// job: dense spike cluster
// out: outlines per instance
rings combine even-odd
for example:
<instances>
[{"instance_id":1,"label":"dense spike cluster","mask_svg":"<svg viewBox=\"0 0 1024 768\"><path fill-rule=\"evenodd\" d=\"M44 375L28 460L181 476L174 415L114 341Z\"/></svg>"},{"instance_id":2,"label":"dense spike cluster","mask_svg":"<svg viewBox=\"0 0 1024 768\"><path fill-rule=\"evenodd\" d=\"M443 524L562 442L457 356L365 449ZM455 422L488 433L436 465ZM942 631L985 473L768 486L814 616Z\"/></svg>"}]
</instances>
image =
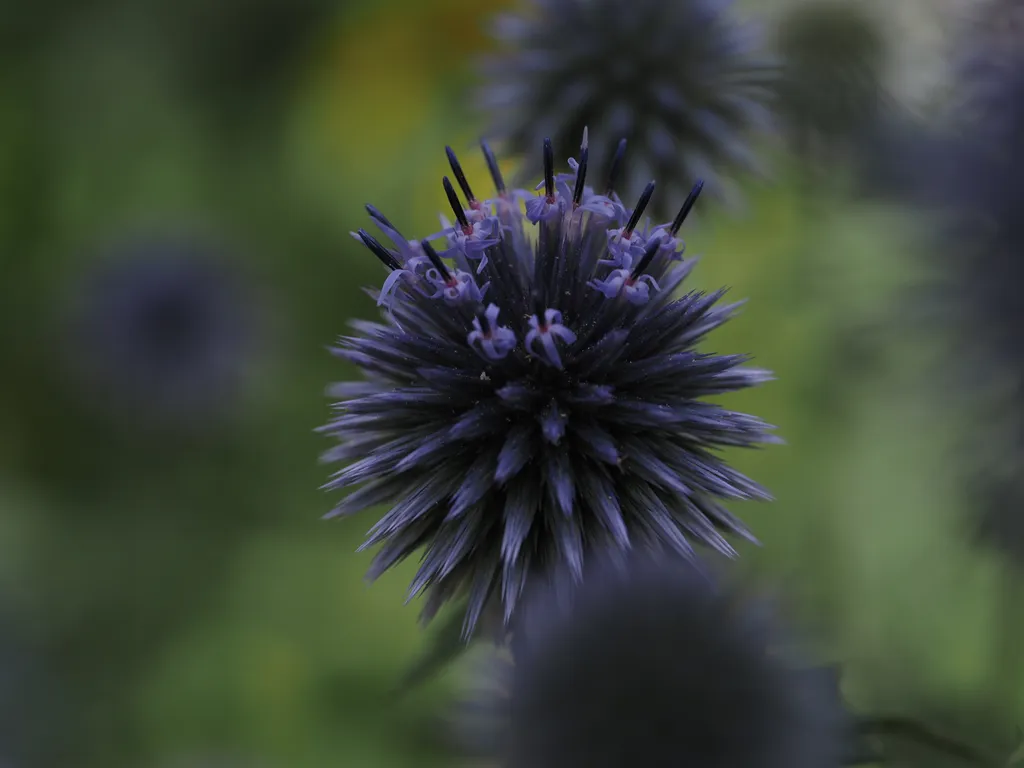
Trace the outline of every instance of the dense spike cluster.
<instances>
[{"instance_id":1,"label":"dense spike cluster","mask_svg":"<svg viewBox=\"0 0 1024 768\"><path fill-rule=\"evenodd\" d=\"M521 635L516 638L514 663L497 655L484 683L462 704L456 724L467 749L492 757L501 768L624 768L628 766L705 766L709 768L826 768L840 766L852 739L832 670L799 661L762 606L720 588L690 561L635 557L627 568L609 566L593 571L575 594L549 589L527 604Z\"/></svg>"},{"instance_id":2,"label":"dense spike cluster","mask_svg":"<svg viewBox=\"0 0 1024 768\"><path fill-rule=\"evenodd\" d=\"M618 201L614 177L602 180L607 194L597 194L586 184L589 149L585 130L579 160L571 161L572 173L555 174L552 142L543 142L544 178L536 195L506 188L492 151L483 145L498 196L485 202L476 197L450 149L452 173L467 202L464 206L449 178L443 184L456 221L435 236L408 241L380 211L368 205L370 217L391 243L387 247L364 229L354 234L391 272L375 297L385 312L385 323L354 322L360 335L342 338L335 352L364 370L367 382L336 384L337 414L322 430L341 440L324 458L349 464L332 476L328 489L363 486L346 497L332 514L345 515L379 504L394 505L372 530L365 546L383 544L370 569L374 578L422 547L424 555L409 596L427 590L426 618L456 594L469 595L465 631L469 632L493 597L508 624L528 576L565 563L578 578L587 552L603 548L624 550L634 545L691 553L691 541L732 554L723 533L750 534L721 504L721 499L766 499L766 491L722 462L715 449L771 442L770 425L700 398L749 387L770 378L766 371L742 367L746 356L699 353L694 346L732 314L736 306L715 306L724 292L674 294L696 262L685 258L678 233L702 188L698 181L672 221L655 227L640 222L656 186L650 182L631 212Z\"/></svg>"},{"instance_id":3,"label":"dense spike cluster","mask_svg":"<svg viewBox=\"0 0 1024 768\"><path fill-rule=\"evenodd\" d=\"M775 66L758 52L758 36L752 26L736 19L727 0L526 0L518 13L499 16L493 28L500 50L481 66L486 78L478 100L491 125L492 137L505 142L507 150L524 156L524 171L532 175L541 171L534 151L544 136L551 136L562 151L571 150L584 126L589 125L597 135L625 136L633 149L625 173L626 189L636 189L651 177L657 178L664 192L651 208L656 217L671 217L670 203L676 194L682 195L694 176L706 179L712 192L723 187L722 171L758 167L746 143L752 134L769 129L770 121L766 106ZM611 152L597 159L602 173L613 161Z\"/></svg>"},{"instance_id":4,"label":"dense spike cluster","mask_svg":"<svg viewBox=\"0 0 1024 768\"><path fill-rule=\"evenodd\" d=\"M879 22L864 5L836 0L817 0L795 6L781 22L778 37L778 47L782 65L782 76L778 84L779 110L785 118L792 141L805 152L817 141L826 141L829 149L834 149L834 142L858 137L878 119L883 100L883 83L887 54L885 38Z\"/></svg>"}]
</instances>

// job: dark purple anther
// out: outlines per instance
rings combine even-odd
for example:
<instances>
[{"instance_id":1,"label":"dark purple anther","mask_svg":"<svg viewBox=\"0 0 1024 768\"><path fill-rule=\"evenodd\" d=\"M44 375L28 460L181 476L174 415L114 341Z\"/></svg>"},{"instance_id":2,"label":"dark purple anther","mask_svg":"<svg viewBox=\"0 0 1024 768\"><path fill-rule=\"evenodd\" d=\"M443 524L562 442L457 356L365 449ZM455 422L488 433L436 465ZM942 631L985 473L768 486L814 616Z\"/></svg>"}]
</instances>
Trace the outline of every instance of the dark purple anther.
<instances>
[{"instance_id":1,"label":"dark purple anther","mask_svg":"<svg viewBox=\"0 0 1024 768\"><path fill-rule=\"evenodd\" d=\"M506 187L496 158L490 147L485 141L481 141L481 147L490 173L498 193L503 197L506 193Z\"/></svg>"},{"instance_id":2,"label":"dark purple anther","mask_svg":"<svg viewBox=\"0 0 1024 768\"><path fill-rule=\"evenodd\" d=\"M445 147L449 163L455 177L463 193L467 199L469 207L474 210L480 210L481 204L474 196L466 178L463 170L454 152L449 145Z\"/></svg>"},{"instance_id":3,"label":"dark purple anther","mask_svg":"<svg viewBox=\"0 0 1024 768\"><path fill-rule=\"evenodd\" d=\"M643 255L632 271L629 278L630 283L635 282L646 269L660 249L662 243L660 239L655 236L647 245Z\"/></svg>"},{"instance_id":4,"label":"dark purple anther","mask_svg":"<svg viewBox=\"0 0 1024 768\"><path fill-rule=\"evenodd\" d=\"M632 213L628 222L623 231L623 237L627 238L631 236L637 225L653 194L655 187L655 183L653 180L648 183L640 197L636 206Z\"/></svg>"},{"instance_id":5,"label":"dark purple anther","mask_svg":"<svg viewBox=\"0 0 1024 768\"><path fill-rule=\"evenodd\" d=\"M537 317L542 321L546 307L543 296L540 291L535 289L531 293L531 299L534 306L534 311Z\"/></svg>"},{"instance_id":6,"label":"dark purple anther","mask_svg":"<svg viewBox=\"0 0 1024 768\"><path fill-rule=\"evenodd\" d=\"M466 216L465 211L449 179L446 175L443 179L443 185L451 207L457 220L459 226L465 235L471 235L473 231Z\"/></svg>"},{"instance_id":7,"label":"dark purple anther","mask_svg":"<svg viewBox=\"0 0 1024 768\"><path fill-rule=\"evenodd\" d=\"M554 162L553 153L553 146L550 138L545 138L544 141L543 155L545 194L548 203L555 203L555 196L553 166Z\"/></svg>"},{"instance_id":8,"label":"dark purple anther","mask_svg":"<svg viewBox=\"0 0 1024 768\"><path fill-rule=\"evenodd\" d=\"M575 186L573 194L573 210L577 209L581 203L583 193L589 153L588 142L588 130L584 127L583 138L580 151L580 157Z\"/></svg>"},{"instance_id":9,"label":"dark purple anther","mask_svg":"<svg viewBox=\"0 0 1024 768\"><path fill-rule=\"evenodd\" d=\"M397 232L397 228L374 206L370 204L366 204L365 209L372 218L384 226Z\"/></svg>"},{"instance_id":10,"label":"dark purple anther","mask_svg":"<svg viewBox=\"0 0 1024 768\"><path fill-rule=\"evenodd\" d=\"M387 267L393 271L401 268L400 264L395 258L391 252L387 250L384 246L371 235L363 229L359 229L357 233L361 240L372 253Z\"/></svg>"},{"instance_id":11,"label":"dark purple anther","mask_svg":"<svg viewBox=\"0 0 1024 768\"><path fill-rule=\"evenodd\" d=\"M444 280L448 283L453 279L451 274L435 250L429 242L425 239L420 241L421 247L433 266L436 268Z\"/></svg>"},{"instance_id":12,"label":"dark purple anther","mask_svg":"<svg viewBox=\"0 0 1024 768\"><path fill-rule=\"evenodd\" d=\"M691 210L702 190L705 182L699 178L698 180L688 195L683 205L675 218L669 231L670 236L675 237L685 219Z\"/></svg>"}]
</instances>

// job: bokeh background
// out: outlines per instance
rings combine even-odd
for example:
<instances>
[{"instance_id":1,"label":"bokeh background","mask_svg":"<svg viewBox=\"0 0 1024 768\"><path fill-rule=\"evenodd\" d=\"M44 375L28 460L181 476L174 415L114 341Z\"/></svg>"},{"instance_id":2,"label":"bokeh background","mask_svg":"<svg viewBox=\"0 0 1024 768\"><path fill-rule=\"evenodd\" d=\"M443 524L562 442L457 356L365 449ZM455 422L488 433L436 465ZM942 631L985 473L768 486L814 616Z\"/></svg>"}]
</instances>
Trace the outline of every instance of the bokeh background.
<instances>
[{"instance_id":1,"label":"bokeh background","mask_svg":"<svg viewBox=\"0 0 1024 768\"><path fill-rule=\"evenodd\" d=\"M376 307L359 289L382 279L379 265L347 233L365 224L364 203L373 202L407 233L432 233L444 207L445 143L459 151L472 181L486 187L483 161L470 152L484 122L466 95L478 76L475 58L489 48L485 21L516 0L154 0L12 3L0 7L0 755L14 766L392 768L452 765L441 716L461 682L459 664L402 698L392 688L430 640L404 596L412 562L368 586L362 576L372 554L355 552L373 517L321 522L334 501L318 489L330 471L316 460L330 444L313 430L329 416L325 385L355 374L325 350L352 317L375 317ZM735 398L735 404L778 425L787 445L735 455L737 465L775 492L776 502L737 509L764 544L742 548L742 567L757 583L770 586L810 632L823 659L843 662L843 692L857 711L904 714L987 750L1011 752L1024 718L1024 604L1001 556L973 543L971 497L958 469L961 415L934 383L942 342L909 330L914 279L928 255L921 233L929 223L882 193L896 161L873 151L874 130L854 138L855 151L805 154L774 138L755 146L771 172L765 177L739 177L742 205L702 201L687 238L690 252L706 254L693 281L750 300L742 316L713 335L715 351L751 353L779 379ZM889 49L885 86L900 114L922 115L948 91L950 54L972 1L882 0L872 4ZM736 12L760 18L768 31L797 0L747 0ZM941 765L953 758L908 740L896 753L908 765Z\"/></svg>"}]
</instances>

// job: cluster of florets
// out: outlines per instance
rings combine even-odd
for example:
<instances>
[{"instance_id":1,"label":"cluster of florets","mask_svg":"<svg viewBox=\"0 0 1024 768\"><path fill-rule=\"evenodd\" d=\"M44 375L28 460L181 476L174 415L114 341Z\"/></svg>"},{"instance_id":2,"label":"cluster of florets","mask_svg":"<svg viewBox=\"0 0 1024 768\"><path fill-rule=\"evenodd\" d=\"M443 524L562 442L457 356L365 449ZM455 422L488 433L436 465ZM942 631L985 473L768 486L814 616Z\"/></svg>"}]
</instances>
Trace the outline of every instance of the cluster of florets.
<instances>
[{"instance_id":1,"label":"cluster of florets","mask_svg":"<svg viewBox=\"0 0 1024 768\"><path fill-rule=\"evenodd\" d=\"M453 175L467 201L464 206L449 178L442 180L455 220L434 236L410 241L374 207L366 207L391 248L363 230L354 234L391 272L376 296L386 323L355 322L360 335L341 339L335 353L362 368L368 381L335 385L338 415L322 429L342 441L326 458L350 463L333 476L329 489L364 484L340 503L333 514L347 514L378 504L395 504L371 531L365 547L383 543L370 569L373 578L421 548L423 561L409 595L427 591L426 617L457 594L469 596L464 630L470 633L487 605L499 605L507 625L528 577L564 564L577 580L589 552L644 546L692 555L691 540L733 553L722 533L750 534L721 504L720 499L768 498L764 490L722 462L715 448L771 442L769 424L699 398L751 386L770 378L765 371L743 368L744 355L715 356L693 349L706 333L730 317L735 306L714 307L723 292L672 297L695 263L685 258L679 231L703 187L699 180L672 221L655 227L640 222L656 186L650 181L630 212L614 190L626 143L621 141L604 188L599 193L586 185L589 149L585 130L579 158L570 163L572 173L555 174L552 141L543 142L544 177L535 194L507 189L492 151L482 146L498 195L492 200L477 199L453 151L447 149ZM536 225L536 238L528 238L526 224Z\"/></svg>"}]
</instances>

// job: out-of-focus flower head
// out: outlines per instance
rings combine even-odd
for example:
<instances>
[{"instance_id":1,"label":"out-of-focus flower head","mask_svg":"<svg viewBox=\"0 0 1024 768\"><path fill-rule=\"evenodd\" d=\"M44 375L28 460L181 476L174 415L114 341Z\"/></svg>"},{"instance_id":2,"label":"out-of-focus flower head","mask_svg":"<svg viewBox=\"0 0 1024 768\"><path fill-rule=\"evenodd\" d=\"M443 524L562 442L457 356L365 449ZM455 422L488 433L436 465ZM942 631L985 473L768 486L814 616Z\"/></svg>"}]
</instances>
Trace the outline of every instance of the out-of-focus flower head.
<instances>
[{"instance_id":1,"label":"out-of-focus flower head","mask_svg":"<svg viewBox=\"0 0 1024 768\"><path fill-rule=\"evenodd\" d=\"M69 333L74 368L80 376L78 383L106 409L133 422L172 426L206 424L229 414L247 388L262 340L262 319L247 277L212 246L186 238L151 238L125 243L84 276L75 287Z\"/></svg>"},{"instance_id":2,"label":"out-of-focus flower head","mask_svg":"<svg viewBox=\"0 0 1024 768\"><path fill-rule=\"evenodd\" d=\"M720 587L692 561L647 555L591 569L579 590L543 589L524 604L524 619L513 642L514 659L497 657L488 682L464 708L461 729L474 753L491 754L502 768L611 768L690 765L721 767L822 768L841 765L848 749L849 727L831 671L802 662L763 606Z\"/></svg>"},{"instance_id":3,"label":"out-of-focus flower head","mask_svg":"<svg viewBox=\"0 0 1024 768\"><path fill-rule=\"evenodd\" d=\"M792 140L802 150L808 149L812 141L822 140L828 144L856 137L877 119L884 99L882 91L887 52L886 42L880 22L864 4L840 0L815 0L795 5L780 22L777 43L783 73L778 84L779 110L783 116Z\"/></svg>"},{"instance_id":4,"label":"out-of-focus flower head","mask_svg":"<svg viewBox=\"0 0 1024 768\"><path fill-rule=\"evenodd\" d=\"M956 133L946 143L942 162L921 170L921 191L917 198L936 214L938 238L929 251L935 279L929 297L929 320L944 331L951 342L949 359L956 359L957 385L970 417L970 461L964 465L976 470L973 482L983 536L1024 563L1024 479L1019 470L1024 457L1024 308L1021 298L1024 280L1024 188L1020 181L1024 172L1024 52L993 51L987 67L972 65L961 70L960 81L962 113L956 115ZM984 57L978 52L967 58L978 64Z\"/></svg>"},{"instance_id":5,"label":"out-of-focus flower head","mask_svg":"<svg viewBox=\"0 0 1024 768\"><path fill-rule=\"evenodd\" d=\"M694 177L703 177L713 192L723 190L722 171L758 168L746 139L770 125L766 107L774 66L759 54L757 30L734 17L729 0L678 0L668 3L657 0L524 0L521 12L498 16L494 29L500 50L482 65L486 81L478 100L491 125L490 136L504 142L503 150L524 156L523 173L533 175L540 171L535 149L547 135L562 152L574 146L584 127L589 125L597 136L625 136L631 143L631 159L625 171L625 189L638 188L650 178L657 178L666 193L651 209L658 218L671 217L670 200L684 193ZM599 157L598 171L606 172L615 155L610 151Z\"/></svg>"},{"instance_id":6,"label":"out-of-focus flower head","mask_svg":"<svg viewBox=\"0 0 1024 768\"><path fill-rule=\"evenodd\" d=\"M654 227L640 222L656 187L650 181L631 212L618 203L615 172L597 180L603 195L588 188L589 149L586 131L574 173L555 175L553 142L543 141L544 178L537 194L507 189L489 146L483 147L497 190L493 200L479 200L449 147L451 169L467 203L446 176L443 182L455 221L438 234L410 241L372 205L368 213L391 244L384 245L364 229L353 235L390 271L380 291L371 292L386 314L384 323L355 321L357 335L341 338L334 353L362 369L365 382L335 384L336 414L322 430L341 442L324 460L345 463L325 487L334 490L362 485L340 502L332 515L346 515L380 504L394 505L371 531L365 547L383 544L369 571L374 578L419 549L424 553L409 596L427 592L426 619L453 596L468 596L464 632L470 633L488 603L509 623L528 576L565 564L577 579L589 552L604 548L625 552L631 545L691 554L692 542L733 554L722 532L751 536L721 504L722 499L766 499L767 492L722 461L718 448L773 442L770 425L702 398L749 387L771 378L766 371L742 367L748 357L697 352L695 345L732 315L737 305L715 306L725 292L675 294L696 262L685 258L679 232L702 187L698 182L670 222Z\"/></svg>"}]
</instances>

